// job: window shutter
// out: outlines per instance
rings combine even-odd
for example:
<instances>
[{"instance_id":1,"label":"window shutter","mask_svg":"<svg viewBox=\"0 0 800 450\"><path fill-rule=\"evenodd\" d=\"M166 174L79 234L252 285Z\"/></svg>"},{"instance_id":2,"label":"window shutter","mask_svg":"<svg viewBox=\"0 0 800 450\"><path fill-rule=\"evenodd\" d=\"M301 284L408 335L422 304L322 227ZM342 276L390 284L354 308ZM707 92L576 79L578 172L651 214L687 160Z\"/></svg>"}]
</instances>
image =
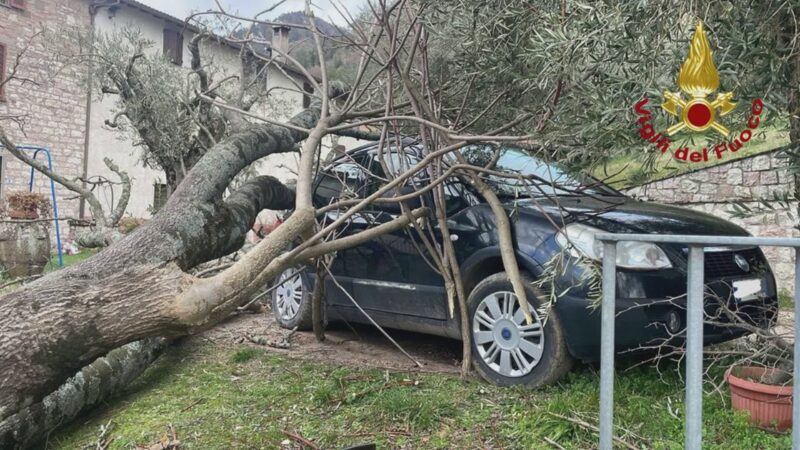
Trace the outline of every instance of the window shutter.
<instances>
[{"instance_id":1,"label":"window shutter","mask_svg":"<svg viewBox=\"0 0 800 450\"><path fill-rule=\"evenodd\" d=\"M182 65L183 47L183 35L177 31L170 29L164 29L163 36L163 52L166 57L168 57L171 62L177 65Z\"/></svg>"},{"instance_id":2,"label":"window shutter","mask_svg":"<svg viewBox=\"0 0 800 450\"><path fill-rule=\"evenodd\" d=\"M168 29L164 29L163 34L163 54L172 61L173 57L173 51L175 38L175 34L172 30Z\"/></svg>"},{"instance_id":3,"label":"window shutter","mask_svg":"<svg viewBox=\"0 0 800 450\"><path fill-rule=\"evenodd\" d=\"M24 10L26 9L26 0L10 0L9 3L10 6L17 9Z\"/></svg>"},{"instance_id":4,"label":"window shutter","mask_svg":"<svg viewBox=\"0 0 800 450\"><path fill-rule=\"evenodd\" d=\"M6 77L6 47L4 44L0 44L0 83L4 82ZM3 84L0 88L0 99L3 99L5 96L5 85Z\"/></svg>"},{"instance_id":5,"label":"window shutter","mask_svg":"<svg viewBox=\"0 0 800 450\"><path fill-rule=\"evenodd\" d=\"M175 55L173 62L178 65L182 65L183 61L183 51L184 43L183 36L180 32L175 32L176 36L176 40Z\"/></svg>"}]
</instances>

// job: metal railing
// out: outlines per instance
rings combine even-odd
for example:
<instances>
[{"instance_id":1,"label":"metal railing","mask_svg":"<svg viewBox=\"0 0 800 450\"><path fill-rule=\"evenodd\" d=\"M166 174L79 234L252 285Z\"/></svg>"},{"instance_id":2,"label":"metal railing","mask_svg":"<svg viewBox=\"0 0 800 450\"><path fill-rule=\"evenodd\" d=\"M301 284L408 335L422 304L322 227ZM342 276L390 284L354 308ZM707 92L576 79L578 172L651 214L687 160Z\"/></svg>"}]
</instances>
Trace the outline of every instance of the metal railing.
<instances>
[{"instance_id":1,"label":"metal railing","mask_svg":"<svg viewBox=\"0 0 800 450\"><path fill-rule=\"evenodd\" d=\"M703 356L704 274L704 248L708 246L764 246L791 247L795 249L795 280L794 323L796 331L800 314L800 238L735 237L719 236L628 234L598 233L595 237L603 243L602 279L601 338L600 421L599 427L600 435L599 449L611 450L613 441L614 370L615 342L616 257L617 243L621 241L633 241L657 243L685 244L689 247L688 260L686 340L685 409L685 449L699 450L702 446ZM800 374L800 347L795 340L794 349L793 406L792 417L794 425L800 423L800 385L797 374ZM800 434L792 431L792 450L800 450Z\"/></svg>"}]
</instances>

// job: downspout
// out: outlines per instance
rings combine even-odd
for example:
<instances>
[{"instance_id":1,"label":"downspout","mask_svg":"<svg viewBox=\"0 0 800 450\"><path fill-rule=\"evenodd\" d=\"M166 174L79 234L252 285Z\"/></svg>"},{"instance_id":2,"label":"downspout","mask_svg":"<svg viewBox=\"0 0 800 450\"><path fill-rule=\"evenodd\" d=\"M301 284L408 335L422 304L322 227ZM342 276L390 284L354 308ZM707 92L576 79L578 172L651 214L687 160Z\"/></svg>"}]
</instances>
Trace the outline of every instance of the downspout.
<instances>
[{"instance_id":1,"label":"downspout","mask_svg":"<svg viewBox=\"0 0 800 450\"><path fill-rule=\"evenodd\" d=\"M82 187L86 189L86 180L88 177L88 165L90 141L91 113L93 86L93 67L94 57L90 54L88 64L85 123L84 143L82 167ZM121 0L116 0L109 2L102 0L98 1L92 0L89 5L88 10L90 18L90 35L89 39L90 51L93 51L95 42L95 17L100 8L114 6L119 4ZM85 200L81 195L79 206L79 219L84 219L85 211Z\"/></svg>"}]
</instances>

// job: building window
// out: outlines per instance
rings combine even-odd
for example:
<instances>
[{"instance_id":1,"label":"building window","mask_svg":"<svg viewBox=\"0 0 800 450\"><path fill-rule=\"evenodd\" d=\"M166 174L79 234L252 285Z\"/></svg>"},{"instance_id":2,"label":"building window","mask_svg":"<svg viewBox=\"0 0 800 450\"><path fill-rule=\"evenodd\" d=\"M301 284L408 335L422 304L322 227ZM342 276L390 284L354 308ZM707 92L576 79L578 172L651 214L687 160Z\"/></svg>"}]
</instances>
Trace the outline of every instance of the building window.
<instances>
[{"instance_id":1,"label":"building window","mask_svg":"<svg viewBox=\"0 0 800 450\"><path fill-rule=\"evenodd\" d=\"M5 98L6 71L6 47L4 44L0 44L0 101L4 100Z\"/></svg>"},{"instance_id":2,"label":"building window","mask_svg":"<svg viewBox=\"0 0 800 450\"><path fill-rule=\"evenodd\" d=\"M152 209L154 213L160 210L165 204L167 200L168 196L168 192L167 185L163 183L154 183L154 189Z\"/></svg>"},{"instance_id":3,"label":"building window","mask_svg":"<svg viewBox=\"0 0 800 450\"><path fill-rule=\"evenodd\" d=\"M174 65L183 65L183 35L178 31L171 29L164 29L163 34L163 53Z\"/></svg>"}]
</instances>

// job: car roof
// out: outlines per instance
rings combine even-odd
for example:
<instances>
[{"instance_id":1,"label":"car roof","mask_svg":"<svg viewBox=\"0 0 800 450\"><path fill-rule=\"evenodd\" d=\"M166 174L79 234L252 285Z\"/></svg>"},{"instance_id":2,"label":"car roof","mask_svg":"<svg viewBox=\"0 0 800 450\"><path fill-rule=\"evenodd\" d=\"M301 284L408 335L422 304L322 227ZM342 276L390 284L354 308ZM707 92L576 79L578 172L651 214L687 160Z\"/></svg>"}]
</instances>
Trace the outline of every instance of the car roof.
<instances>
[{"instance_id":1,"label":"car roof","mask_svg":"<svg viewBox=\"0 0 800 450\"><path fill-rule=\"evenodd\" d=\"M368 143L352 149L346 151L344 155L352 155L370 150L376 148L380 145L380 141L373 141ZM403 148L411 146L415 144L419 143L419 139L414 137L408 136L401 136L401 144ZM391 135L387 137L387 142L394 143L397 136L391 136Z\"/></svg>"}]
</instances>

